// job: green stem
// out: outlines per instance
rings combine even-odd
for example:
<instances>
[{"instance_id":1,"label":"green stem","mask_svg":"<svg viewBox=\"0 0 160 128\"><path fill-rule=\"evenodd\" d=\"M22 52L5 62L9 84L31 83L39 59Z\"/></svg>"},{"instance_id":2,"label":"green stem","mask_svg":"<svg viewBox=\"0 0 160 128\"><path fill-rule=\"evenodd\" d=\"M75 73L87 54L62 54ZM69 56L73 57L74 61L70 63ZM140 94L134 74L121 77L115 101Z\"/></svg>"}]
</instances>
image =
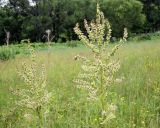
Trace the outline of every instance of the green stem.
<instances>
[{"instance_id":1,"label":"green stem","mask_svg":"<svg viewBox=\"0 0 160 128\"><path fill-rule=\"evenodd\" d=\"M38 127L41 128L43 128L43 123L41 113L41 107L38 107L36 111L37 112L39 125Z\"/></svg>"}]
</instances>

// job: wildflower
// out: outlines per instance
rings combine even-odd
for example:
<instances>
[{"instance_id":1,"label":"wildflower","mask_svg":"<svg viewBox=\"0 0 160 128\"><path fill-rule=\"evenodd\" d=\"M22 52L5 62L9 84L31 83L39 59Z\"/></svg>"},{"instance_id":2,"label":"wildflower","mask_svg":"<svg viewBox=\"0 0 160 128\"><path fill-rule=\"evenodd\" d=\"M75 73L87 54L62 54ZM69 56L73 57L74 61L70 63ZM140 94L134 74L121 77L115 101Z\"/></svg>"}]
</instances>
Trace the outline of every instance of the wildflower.
<instances>
[{"instance_id":1,"label":"wildflower","mask_svg":"<svg viewBox=\"0 0 160 128\"><path fill-rule=\"evenodd\" d=\"M115 60L112 59L112 58L121 45L122 44L117 44L112 50L111 52L108 52L106 48L108 45L110 41L111 35L111 31L112 33L111 27L107 19L105 19L104 14L100 10L99 4L97 4L97 11L96 20L91 22L90 25L85 19L84 21L84 25L86 29L87 33L87 35L82 32L79 27L79 24L77 23L74 29L75 33L77 34L79 38L92 52L93 59L92 57L92 59L85 58L87 57L82 57L76 56L76 60L79 58L83 60L82 71L77 77L74 81L76 83L77 87L86 90L88 93L88 97L86 98L90 100L88 101L98 101L100 104L101 116L98 118L102 119L100 124L105 125L107 122L115 117L116 106L109 102L107 102L108 100L108 89L112 84L112 83L117 80L114 79L114 74L119 70L120 66L120 65L119 61ZM124 35L123 37L120 41L121 43L126 41L126 39L128 36L127 29L124 29ZM119 81L117 78L118 82L121 82L120 78Z\"/></svg>"},{"instance_id":2,"label":"wildflower","mask_svg":"<svg viewBox=\"0 0 160 128\"><path fill-rule=\"evenodd\" d=\"M23 110L28 113L23 115L26 120L32 120L32 118L38 119L39 121L37 122L43 122L44 115L48 114L49 113L45 110L48 110L49 107L52 99L52 93L47 90L46 70L44 63L40 66L38 66L38 64L36 61L36 55L34 50L32 48L31 51L31 63L22 62L22 66L21 69L18 69L18 73L24 82L26 86L23 88L16 89L12 89L12 93L15 95L17 95L18 99L16 102L16 105ZM39 124L41 128L43 125L43 124Z\"/></svg>"}]
</instances>

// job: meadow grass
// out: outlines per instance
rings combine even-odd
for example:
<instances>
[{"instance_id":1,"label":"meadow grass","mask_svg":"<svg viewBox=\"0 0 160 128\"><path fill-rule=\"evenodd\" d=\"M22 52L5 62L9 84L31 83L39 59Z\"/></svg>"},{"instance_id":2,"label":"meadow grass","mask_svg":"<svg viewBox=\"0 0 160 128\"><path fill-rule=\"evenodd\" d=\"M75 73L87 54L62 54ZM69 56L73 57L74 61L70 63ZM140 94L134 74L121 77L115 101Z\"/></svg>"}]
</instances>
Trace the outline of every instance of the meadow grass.
<instances>
[{"instance_id":1,"label":"meadow grass","mask_svg":"<svg viewBox=\"0 0 160 128\"><path fill-rule=\"evenodd\" d=\"M116 57L120 59L121 67L116 76L123 76L123 81L114 85L111 89L110 100L115 103L118 107L116 114L116 119L112 120L108 125L108 128L160 128L160 61L160 39L142 42L131 42L124 44L122 48L116 53ZM54 105L51 111L49 124L48 127L55 128L97 128L89 122L97 121L96 116L97 107L95 103L90 103L86 104L86 92L83 91L76 88L72 80L79 74L80 70L81 61L76 61L74 58L77 54L82 55L89 56L90 52L84 46L80 46L75 48L69 48L63 45L58 45L51 48L51 52L49 56L47 55L48 53L44 49L37 51L38 59L38 63L45 63L47 70L47 81L48 89L54 93ZM9 89L10 87L14 88L15 87L23 86L24 84L17 74L16 67L19 67L24 60L28 61L28 56L24 55L18 55L15 59L11 59L4 62L0 62L0 127L6 127L2 114L11 108L15 98L10 92ZM14 117L15 115L11 115L11 117L7 117L9 122L13 123L12 127L20 128L19 123L15 121ZM110 45L108 50L115 45L114 44Z\"/></svg>"}]
</instances>

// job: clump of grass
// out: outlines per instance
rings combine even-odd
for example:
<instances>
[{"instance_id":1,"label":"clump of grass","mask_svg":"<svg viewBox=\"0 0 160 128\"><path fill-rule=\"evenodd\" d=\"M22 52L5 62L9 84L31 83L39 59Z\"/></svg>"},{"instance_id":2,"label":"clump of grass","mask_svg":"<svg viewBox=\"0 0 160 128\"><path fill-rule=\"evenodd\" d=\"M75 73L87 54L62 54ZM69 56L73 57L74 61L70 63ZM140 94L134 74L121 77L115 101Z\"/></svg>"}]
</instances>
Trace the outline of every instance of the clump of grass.
<instances>
[{"instance_id":1,"label":"clump of grass","mask_svg":"<svg viewBox=\"0 0 160 128\"><path fill-rule=\"evenodd\" d=\"M15 50L7 46L3 46L1 47L0 48L0 60L5 61L9 60L10 59L15 58L16 52L14 51Z\"/></svg>"},{"instance_id":2,"label":"clump of grass","mask_svg":"<svg viewBox=\"0 0 160 128\"><path fill-rule=\"evenodd\" d=\"M98 3L97 6L97 10L96 21L92 21L89 25L86 20L84 20L84 24L88 35L83 34L79 27L78 23L74 29L79 38L88 48L92 50L92 57L94 58L89 58L77 56L83 60L82 71L82 73L80 73L75 81L77 85L77 87L86 90L88 93L88 100L91 102L95 101L99 106L99 113L97 119L98 128L99 127L106 127L108 122L112 119L116 117L115 113L117 106L111 102L109 101L108 96L110 92L109 91L110 85L111 87L115 80L114 75L118 70L120 67L119 61L118 60L114 60L113 57L115 53L121 44L122 42L126 41L127 35L127 31L125 28L123 39L120 40L120 44L117 44L110 53L107 49L107 47L110 42L111 34L111 28L109 22L104 16L103 12L100 11L100 8Z\"/></svg>"},{"instance_id":3,"label":"clump of grass","mask_svg":"<svg viewBox=\"0 0 160 128\"><path fill-rule=\"evenodd\" d=\"M78 46L78 42L76 41L67 41L66 44L67 46L73 48Z\"/></svg>"}]
</instances>

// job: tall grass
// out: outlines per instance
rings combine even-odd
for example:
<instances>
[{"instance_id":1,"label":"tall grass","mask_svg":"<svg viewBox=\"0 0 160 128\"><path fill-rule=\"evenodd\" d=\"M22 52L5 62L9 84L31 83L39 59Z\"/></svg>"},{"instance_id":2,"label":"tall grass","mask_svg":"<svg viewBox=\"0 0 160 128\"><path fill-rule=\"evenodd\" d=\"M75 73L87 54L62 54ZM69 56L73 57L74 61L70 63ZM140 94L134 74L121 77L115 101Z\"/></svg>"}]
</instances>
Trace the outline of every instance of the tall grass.
<instances>
[{"instance_id":1,"label":"tall grass","mask_svg":"<svg viewBox=\"0 0 160 128\"><path fill-rule=\"evenodd\" d=\"M123 45L123 46L116 55L120 59L121 67L117 75L125 76L123 82L115 84L111 90L116 90L116 93L113 93L110 98L117 103L118 109L116 113L116 120L113 120L108 128L135 128L133 127L142 128L159 128L160 124L159 119L160 121L160 101L159 97L160 91L159 79L160 75L159 69L160 69L160 40L156 40L152 41L137 43L131 43ZM49 66L47 69L47 80L48 86L46 87L50 90L54 88L55 92L54 96L57 97L54 101L55 105L51 110L50 117L49 126L59 128L66 128L91 127L88 122L90 118L86 116L90 113L94 114L94 112L98 105L90 103L88 107L84 104L85 100L84 96L88 95L82 89L80 93L72 81L78 74L80 70L81 62L77 62L72 58L78 54L85 56L90 56L91 53L84 47L76 48L73 49L65 47L60 47L56 46L58 47L51 53ZM29 59L25 56L19 56L15 59L4 62L0 62L0 73L1 71L0 80L0 105L1 117L0 125L2 128L6 128L5 124L10 122L10 126L18 128L19 126L18 122L16 122L16 118L18 113L17 111L8 113L8 109L12 108L12 104L15 98L10 94L9 89L10 87L14 88L19 86L19 85L23 86L23 82L19 77L16 72L16 67L22 66L19 62ZM43 52L38 52L38 63L47 62L47 53ZM113 48L112 44L110 47Z\"/></svg>"}]
</instances>

